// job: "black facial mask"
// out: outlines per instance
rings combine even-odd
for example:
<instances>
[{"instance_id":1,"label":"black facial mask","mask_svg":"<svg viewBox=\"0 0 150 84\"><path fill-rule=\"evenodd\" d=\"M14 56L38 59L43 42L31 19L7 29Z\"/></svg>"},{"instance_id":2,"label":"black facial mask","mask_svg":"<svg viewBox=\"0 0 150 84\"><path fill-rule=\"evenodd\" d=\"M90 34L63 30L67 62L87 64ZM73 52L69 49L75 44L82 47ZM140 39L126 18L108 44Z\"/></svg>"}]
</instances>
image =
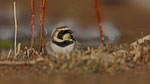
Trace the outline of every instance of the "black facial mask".
<instances>
[{"instance_id":1,"label":"black facial mask","mask_svg":"<svg viewBox=\"0 0 150 84\"><path fill-rule=\"evenodd\" d=\"M73 34L72 33L72 31L68 30L63 31L63 30L59 32L57 36L57 38L62 39L63 41L63 36L67 33Z\"/></svg>"}]
</instances>

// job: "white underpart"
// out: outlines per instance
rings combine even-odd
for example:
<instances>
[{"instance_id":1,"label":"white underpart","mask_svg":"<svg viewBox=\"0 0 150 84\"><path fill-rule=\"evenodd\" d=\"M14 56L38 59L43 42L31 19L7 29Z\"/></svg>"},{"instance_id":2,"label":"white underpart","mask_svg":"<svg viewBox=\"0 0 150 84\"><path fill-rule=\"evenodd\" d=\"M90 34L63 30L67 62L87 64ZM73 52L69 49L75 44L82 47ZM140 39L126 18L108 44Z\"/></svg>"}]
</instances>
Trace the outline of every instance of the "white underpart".
<instances>
[{"instance_id":1,"label":"white underpart","mask_svg":"<svg viewBox=\"0 0 150 84\"><path fill-rule=\"evenodd\" d=\"M57 44L51 43L51 48L54 53L60 54L64 54L71 53L74 49L75 44L74 43L69 45L65 47L61 47L56 45Z\"/></svg>"}]
</instances>

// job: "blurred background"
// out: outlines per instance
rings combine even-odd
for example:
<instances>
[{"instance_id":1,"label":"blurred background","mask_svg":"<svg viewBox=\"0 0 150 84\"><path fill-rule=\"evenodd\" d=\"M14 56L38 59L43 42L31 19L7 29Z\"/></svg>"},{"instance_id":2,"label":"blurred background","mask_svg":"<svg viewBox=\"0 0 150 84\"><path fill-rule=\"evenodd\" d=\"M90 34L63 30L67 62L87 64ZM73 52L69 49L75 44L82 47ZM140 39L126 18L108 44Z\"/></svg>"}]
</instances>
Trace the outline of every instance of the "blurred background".
<instances>
[{"instance_id":1,"label":"blurred background","mask_svg":"<svg viewBox=\"0 0 150 84\"><path fill-rule=\"evenodd\" d=\"M102 24L104 32L105 37L108 44L121 43L131 42L139 38L143 35L146 35L150 33L150 28L149 30L150 24L149 25L150 19L150 4L149 6L150 1L148 0L98 0L99 9L101 16ZM100 45L100 35L98 29L97 18L95 9L94 0L46 0L45 22L44 28L45 36L46 41L50 38L50 34L53 28L55 28L58 24L62 24L70 26L74 32L74 35L78 38L82 45L87 46L96 46ZM13 41L14 35L14 30L13 9L13 0L0 0L0 47L10 46ZM30 40L31 17L31 0L15 0L16 1L17 7L18 29L19 27L18 34L18 41L21 42L25 42L23 41L29 42ZM35 39L38 39L39 35L40 23L40 4L41 6L40 0L36 0L35 3L35 12Z\"/></svg>"}]
</instances>

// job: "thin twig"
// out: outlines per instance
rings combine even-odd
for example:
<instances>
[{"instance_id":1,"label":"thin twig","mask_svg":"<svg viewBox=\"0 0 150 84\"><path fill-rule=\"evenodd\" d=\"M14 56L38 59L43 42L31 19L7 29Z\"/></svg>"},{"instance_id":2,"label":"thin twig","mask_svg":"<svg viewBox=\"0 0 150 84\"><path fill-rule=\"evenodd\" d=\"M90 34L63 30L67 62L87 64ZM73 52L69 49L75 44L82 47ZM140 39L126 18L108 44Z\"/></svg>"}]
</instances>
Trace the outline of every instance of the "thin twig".
<instances>
[{"instance_id":1,"label":"thin twig","mask_svg":"<svg viewBox=\"0 0 150 84\"><path fill-rule=\"evenodd\" d=\"M42 58L44 57L40 57L34 60L26 61L10 61L8 60L4 61L0 61L0 65L17 65L30 64L32 65L37 63L38 62L45 62L49 63L48 59Z\"/></svg>"},{"instance_id":2,"label":"thin twig","mask_svg":"<svg viewBox=\"0 0 150 84\"><path fill-rule=\"evenodd\" d=\"M106 44L104 36L102 27L101 22L100 14L98 8L98 0L95 0L95 4L96 12L98 20L98 24L100 33L101 40L103 44L103 46L106 46Z\"/></svg>"},{"instance_id":3,"label":"thin twig","mask_svg":"<svg viewBox=\"0 0 150 84\"><path fill-rule=\"evenodd\" d=\"M0 65L17 65L30 64L35 64L35 61L26 61L28 62L20 61L0 61Z\"/></svg>"},{"instance_id":4,"label":"thin twig","mask_svg":"<svg viewBox=\"0 0 150 84\"><path fill-rule=\"evenodd\" d=\"M31 46L30 44L31 50L33 48L34 38L34 14L35 16L34 11L34 0L32 0L31 3L32 12L32 16L31 29Z\"/></svg>"},{"instance_id":5,"label":"thin twig","mask_svg":"<svg viewBox=\"0 0 150 84\"><path fill-rule=\"evenodd\" d=\"M17 55L16 54L17 50L16 52L17 40L17 30L18 28L17 21L16 8L16 2L14 2L14 15L15 27L15 38L14 47L14 51L15 59Z\"/></svg>"},{"instance_id":6,"label":"thin twig","mask_svg":"<svg viewBox=\"0 0 150 84\"><path fill-rule=\"evenodd\" d=\"M44 24L44 20L45 8L45 4L46 0L41 0L41 8L42 6L41 13L41 26L40 39L40 52L44 51L43 50L43 34Z\"/></svg>"}]
</instances>

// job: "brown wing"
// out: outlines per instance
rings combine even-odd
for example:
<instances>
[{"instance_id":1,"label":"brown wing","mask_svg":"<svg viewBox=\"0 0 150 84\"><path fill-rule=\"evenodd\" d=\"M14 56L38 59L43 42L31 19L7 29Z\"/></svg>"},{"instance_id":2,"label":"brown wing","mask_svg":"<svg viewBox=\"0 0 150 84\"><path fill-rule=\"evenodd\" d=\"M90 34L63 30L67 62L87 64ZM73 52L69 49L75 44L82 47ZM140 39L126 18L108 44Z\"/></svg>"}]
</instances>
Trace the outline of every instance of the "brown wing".
<instances>
[{"instance_id":1,"label":"brown wing","mask_svg":"<svg viewBox=\"0 0 150 84\"><path fill-rule=\"evenodd\" d=\"M78 40L76 40L75 45L75 50L81 50L82 49L81 45Z\"/></svg>"}]
</instances>

